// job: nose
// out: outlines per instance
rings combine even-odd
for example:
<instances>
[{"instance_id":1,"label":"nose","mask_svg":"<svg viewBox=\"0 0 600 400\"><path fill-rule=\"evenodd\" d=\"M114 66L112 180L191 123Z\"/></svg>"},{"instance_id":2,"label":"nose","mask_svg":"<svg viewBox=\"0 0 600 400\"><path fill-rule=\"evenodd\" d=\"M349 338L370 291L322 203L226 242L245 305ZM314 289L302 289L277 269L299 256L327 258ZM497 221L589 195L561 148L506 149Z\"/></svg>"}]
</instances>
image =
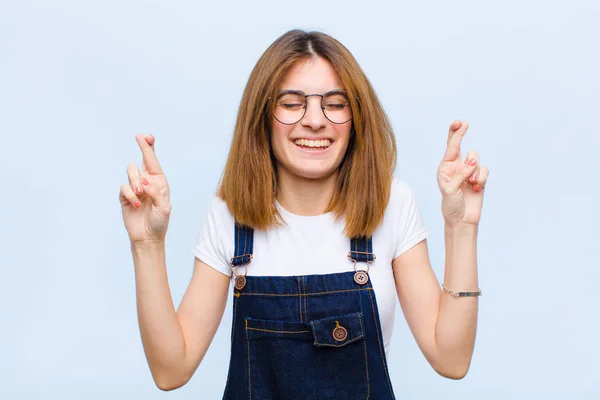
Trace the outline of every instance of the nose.
<instances>
[{"instance_id":1,"label":"nose","mask_svg":"<svg viewBox=\"0 0 600 400\"><path fill-rule=\"evenodd\" d=\"M321 97L315 96L308 96L306 106L307 108L304 116L300 122L302 126L308 127L315 131L320 129L327 125L327 120L325 116L321 107L322 103Z\"/></svg>"}]
</instances>

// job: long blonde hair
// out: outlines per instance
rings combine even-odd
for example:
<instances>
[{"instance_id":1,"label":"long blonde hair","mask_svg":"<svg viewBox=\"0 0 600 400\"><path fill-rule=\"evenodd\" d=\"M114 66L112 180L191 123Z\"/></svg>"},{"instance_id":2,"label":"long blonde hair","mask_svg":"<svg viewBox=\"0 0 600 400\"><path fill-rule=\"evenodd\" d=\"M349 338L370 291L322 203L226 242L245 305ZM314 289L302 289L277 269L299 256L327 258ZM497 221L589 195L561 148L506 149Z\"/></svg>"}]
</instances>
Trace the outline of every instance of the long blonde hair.
<instances>
[{"instance_id":1,"label":"long blonde hair","mask_svg":"<svg viewBox=\"0 0 600 400\"><path fill-rule=\"evenodd\" d=\"M368 79L350 52L337 40L323 33L292 30L279 37L263 54L252 71L240 103L233 139L217 195L225 201L234 217L239 223L258 229L265 230L272 226L281 224L283 220L276 206L277 181L276 162L271 148L270 131L272 122L273 104L268 98L276 98L280 85L290 68L297 62L308 58L321 57L329 61L339 76L348 95L353 115L351 133L347 152L340 166L335 190L327 209L338 218L345 217L345 235L351 238L371 235L382 221L389 199L392 178L396 160L396 143L389 121Z\"/></svg>"}]
</instances>

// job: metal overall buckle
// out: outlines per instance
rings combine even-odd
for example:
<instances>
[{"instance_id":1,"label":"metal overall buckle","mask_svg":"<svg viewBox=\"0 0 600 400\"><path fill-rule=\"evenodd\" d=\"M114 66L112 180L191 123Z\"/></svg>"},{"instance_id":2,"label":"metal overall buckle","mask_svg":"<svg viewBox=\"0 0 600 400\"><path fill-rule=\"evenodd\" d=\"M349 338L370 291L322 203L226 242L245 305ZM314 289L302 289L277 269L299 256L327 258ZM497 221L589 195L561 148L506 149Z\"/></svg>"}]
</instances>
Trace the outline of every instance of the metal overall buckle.
<instances>
[{"instance_id":1,"label":"metal overall buckle","mask_svg":"<svg viewBox=\"0 0 600 400\"><path fill-rule=\"evenodd\" d=\"M373 255L373 261L377 258L374 253L366 252L352 251L348 253L348 258L353 262L355 274L354 275L354 281L361 286L367 283L369 279L368 273L370 269L370 265L372 261L366 261L367 267L366 271L361 269L362 270L357 270L357 261L352 257L352 253L362 254Z\"/></svg>"},{"instance_id":2,"label":"metal overall buckle","mask_svg":"<svg viewBox=\"0 0 600 400\"><path fill-rule=\"evenodd\" d=\"M252 261L253 255L251 254L245 254L231 258L230 263L233 273L235 277L234 283L234 287L239 291L243 290L246 285L247 266L245 269L244 275L236 275L237 268L241 266L245 266ZM237 258L242 258L248 256L250 261L246 263L238 265L233 265L233 260Z\"/></svg>"}]
</instances>

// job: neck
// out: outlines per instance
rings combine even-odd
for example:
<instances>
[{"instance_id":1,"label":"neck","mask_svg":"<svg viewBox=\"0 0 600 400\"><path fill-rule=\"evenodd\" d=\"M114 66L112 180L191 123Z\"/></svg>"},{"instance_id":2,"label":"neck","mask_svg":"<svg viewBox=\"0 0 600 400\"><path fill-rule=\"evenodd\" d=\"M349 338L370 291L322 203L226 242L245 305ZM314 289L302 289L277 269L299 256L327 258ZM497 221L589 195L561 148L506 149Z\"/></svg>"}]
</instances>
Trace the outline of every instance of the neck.
<instances>
[{"instance_id":1,"label":"neck","mask_svg":"<svg viewBox=\"0 0 600 400\"><path fill-rule=\"evenodd\" d=\"M293 176L282 168L278 168L278 180L277 199L284 209L293 214L304 216L314 216L324 214L331 199L334 191L337 179L337 173L318 179L311 179Z\"/></svg>"}]
</instances>

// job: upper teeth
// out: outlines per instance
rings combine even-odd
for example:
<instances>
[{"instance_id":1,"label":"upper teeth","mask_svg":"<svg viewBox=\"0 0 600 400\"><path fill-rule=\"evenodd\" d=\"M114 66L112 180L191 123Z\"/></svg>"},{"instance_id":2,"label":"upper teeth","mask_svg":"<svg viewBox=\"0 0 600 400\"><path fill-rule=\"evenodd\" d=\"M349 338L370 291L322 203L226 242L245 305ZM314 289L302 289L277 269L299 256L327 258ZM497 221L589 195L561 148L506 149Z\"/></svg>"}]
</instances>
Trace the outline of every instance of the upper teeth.
<instances>
[{"instance_id":1,"label":"upper teeth","mask_svg":"<svg viewBox=\"0 0 600 400\"><path fill-rule=\"evenodd\" d=\"M319 140L298 139L296 141L295 139L295 144L302 146L313 147L326 147L330 146L331 142L329 139Z\"/></svg>"}]
</instances>

